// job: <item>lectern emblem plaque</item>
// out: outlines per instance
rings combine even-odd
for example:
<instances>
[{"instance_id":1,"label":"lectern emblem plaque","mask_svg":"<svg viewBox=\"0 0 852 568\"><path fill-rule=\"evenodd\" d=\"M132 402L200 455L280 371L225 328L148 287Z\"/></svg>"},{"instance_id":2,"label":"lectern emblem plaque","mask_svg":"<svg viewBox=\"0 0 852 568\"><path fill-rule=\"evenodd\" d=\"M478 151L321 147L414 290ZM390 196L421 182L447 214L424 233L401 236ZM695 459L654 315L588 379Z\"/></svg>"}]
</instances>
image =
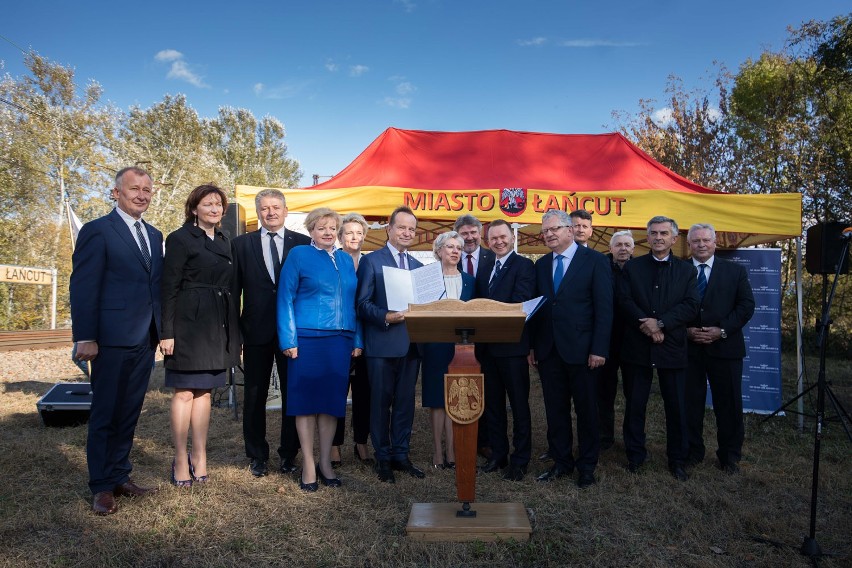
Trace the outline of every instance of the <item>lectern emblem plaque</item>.
<instances>
[{"instance_id":1,"label":"lectern emblem plaque","mask_svg":"<svg viewBox=\"0 0 852 568\"><path fill-rule=\"evenodd\" d=\"M448 414L455 423L462 424L468 424L477 421L482 415L484 408L484 374L445 374L445 407Z\"/></svg>"}]
</instances>

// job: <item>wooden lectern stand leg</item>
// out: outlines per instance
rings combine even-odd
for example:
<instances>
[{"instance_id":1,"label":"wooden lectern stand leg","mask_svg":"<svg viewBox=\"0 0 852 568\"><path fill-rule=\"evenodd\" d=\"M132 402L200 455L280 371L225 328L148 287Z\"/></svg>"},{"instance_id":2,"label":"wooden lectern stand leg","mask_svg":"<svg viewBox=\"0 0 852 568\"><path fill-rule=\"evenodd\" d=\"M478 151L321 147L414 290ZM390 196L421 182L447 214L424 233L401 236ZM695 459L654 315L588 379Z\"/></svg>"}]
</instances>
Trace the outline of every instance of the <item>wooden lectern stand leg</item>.
<instances>
[{"instance_id":1,"label":"wooden lectern stand leg","mask_svg":"<svg viewBox=\"0 0 852 568\"><path fill-rule=\"evenodd\" d=\"M464 504L462 510L457 512L457 516L476 516L476 512L470 509L470 505L475 499L476 463L478 420L484 410L484 380L479 364L474 355L474 346L458 344L455 349L455 355L449 366L445 384L445 402L447 411L453 421L454 446L456 458L456 481L458 501Z\"/></svg>"}]
</instances>

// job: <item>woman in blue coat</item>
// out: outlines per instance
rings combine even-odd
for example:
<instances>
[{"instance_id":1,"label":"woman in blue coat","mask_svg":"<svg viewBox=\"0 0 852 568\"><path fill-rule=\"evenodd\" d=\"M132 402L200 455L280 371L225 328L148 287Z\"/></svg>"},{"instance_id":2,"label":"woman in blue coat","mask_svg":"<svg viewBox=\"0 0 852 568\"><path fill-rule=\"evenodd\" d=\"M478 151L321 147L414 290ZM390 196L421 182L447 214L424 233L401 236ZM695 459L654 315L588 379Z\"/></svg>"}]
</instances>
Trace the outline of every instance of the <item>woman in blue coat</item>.
<instances>
[{"instance_id":1,"label":"woman in blue coat","mask_svg":"<svg viewBox=\"0 0 852 568\"><path fill-rule=\"evenodd\" d=\"M445 412L444 397L444 376L448 371L448 366L455 354L455 343L429 343L423 345L422 380L422 406L430 408L430 415L433 437L433 451L432 466L436 469L455 466L452 421ZM440 234L433 243L433 253L441 264L446 291L444 298L468 301L474 296L475 278L457 269L464 243L461 236L455 230ZM442 441L446 449L442 451Z\"/></svg>"},{"instance_id":2,"label":"woman in blue coat","mask_svg":"<svg viewBox=\"0 0 852 568\"><path fill-rule=\"evenodd\" d=\"M337 213L327 208L318 208L308 214L305 224L312 239L311 244L292 248L282 268L278 291L278 328L279 346L288 358L287 414L296 417L296 426L303 455L300 487L306 491L317 491L319 479L327 486L336 487L342 485L332 468L330 454L338 418L345 415L351 357L360 356L362 345L355 313L355 294L357 282L352 256L335 246L340 219ZM319 464L315 460L313 450L315 433L319 431Z\"/></svg>"}]
</instances>

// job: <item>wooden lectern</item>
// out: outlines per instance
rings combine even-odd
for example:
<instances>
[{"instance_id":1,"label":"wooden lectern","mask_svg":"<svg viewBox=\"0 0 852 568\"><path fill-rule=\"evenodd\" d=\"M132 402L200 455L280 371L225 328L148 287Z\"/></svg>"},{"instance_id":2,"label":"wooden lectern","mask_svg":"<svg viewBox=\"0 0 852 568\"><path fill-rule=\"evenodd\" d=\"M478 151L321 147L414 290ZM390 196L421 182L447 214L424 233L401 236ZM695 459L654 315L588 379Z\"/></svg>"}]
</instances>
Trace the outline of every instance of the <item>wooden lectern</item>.
<instances>
[{"instance_id":1,"label":"wooden lectern","mask_svg":"<svg viewBox=\"0 0 852 568\"><path fill-rule=\"evenodd\" d=\"M526 316L520 304L507 304L485 299L475 299L468 302L456 300L443 300L423 305L411 305L405 319L410 340L417 343L443 342L456 344L454 357L445 376L445 408L452 420L456 461L456 481L457 497L462 506L460 511L457 504L434 504L414 503L406 530L409 536L423 540L483 540L506 539L527 540L531 531L525 508L519 503L481 504L480 515L470 507L475 500L476 462L478 420L484 409L484 378L474 354L474 343L507 343L520 340Z\"/></svg>"}]
</instances>

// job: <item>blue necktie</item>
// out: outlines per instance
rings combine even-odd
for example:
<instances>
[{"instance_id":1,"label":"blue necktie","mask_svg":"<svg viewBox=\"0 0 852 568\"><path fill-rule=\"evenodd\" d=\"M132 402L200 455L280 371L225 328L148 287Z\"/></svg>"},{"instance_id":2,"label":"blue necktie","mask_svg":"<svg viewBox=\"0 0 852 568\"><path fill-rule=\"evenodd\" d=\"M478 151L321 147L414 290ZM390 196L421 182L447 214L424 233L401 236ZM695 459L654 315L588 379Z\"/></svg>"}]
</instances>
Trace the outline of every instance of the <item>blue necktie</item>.
<instances>
[{"instance_id":1,"label":"blue necktie","mask_svg":"<svg viewBox=\"0 0 852 568\"><path fill-rule=\"evenodd\" d=\"M706 264L699 264L699 271L697 279L697 286L700 297L703 301L708 283L705 273Z\"/></svg>"},{"instance_id":2,"label":"blue necktie","mask_svg":"<svg viewBox=\"0 0 852 568\"><path fill-rule=\"evenodd\" d=\"M489 294L493 293L493 289L496 282L501 269L501 261L497 260L495 265L495 269L494 274L489 285Z\"/></svg>"},{"instance_id":3,"label":"blue necktie","mask_svg":"<svg viewBox=\"0 0 852 568\"><path fill-rule=\"evenodd\" d=\"M555 269L553 282L554 286L554 292L556 293L563 278L564 274L563 262L564 256L562 255L557 255L556 258L556 269Z\"/></svg>"},{"instance_id":4,"label":"blue necktie","mask_svg":"<svg viewBox=\"0 0 852 568\"><path fill-rule=\"evenodd\" d=\"M404 269L406 268L405 263L405 255L402 251L398 253L399 257L399 267L400 269Z\"/></svg>"},{"instance_id":5,"label":"blue necktie","mask_svg":"<svg viewBox=\"0 0 852 568\"><path fill-rule=\"evenodd\" d=\"M134 224L139 242L140 251L142 255L145 264L146 270L150 272L151 268L151 256L148 248L147 243L142 233L140 221L136 221Z\"/></svg>"}]
</instances>

